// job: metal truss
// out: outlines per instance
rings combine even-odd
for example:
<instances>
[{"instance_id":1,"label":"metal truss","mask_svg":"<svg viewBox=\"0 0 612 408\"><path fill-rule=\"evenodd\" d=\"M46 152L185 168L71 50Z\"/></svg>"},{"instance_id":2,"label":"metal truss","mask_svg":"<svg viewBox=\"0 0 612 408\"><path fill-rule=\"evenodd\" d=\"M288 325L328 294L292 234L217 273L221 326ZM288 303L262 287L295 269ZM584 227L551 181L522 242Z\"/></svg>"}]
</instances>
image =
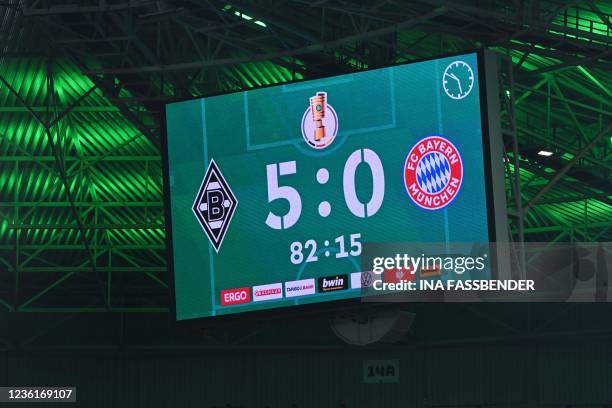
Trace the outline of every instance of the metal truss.
<instances>
[{"instance_id":1,"label":"metal truss","mask_svg":"<svg viewBox=\"0 0 612 408\"><path fill-rule=\"evenodd\" d=\"M10 221L6 230L10 240L0 239L0 307L13 311L86 311L155 312L167 310L168 277L166 273L160 154L160 120L163 103L189 96L199 96L298 79L306 79L486 47L505 55L501 69L506 180L514 240L612 240L610 161L611 86L610 13L599 1L498 2L427 0L408 2L335 1L311 2L297 0L280 3L271 1L104 1L11 0L0 6L7 25L0 34L0 59L36 58L50 61L45 80L46 93L54 96L54 58L66 60L75 67L75 75L87 77L91 86L67 102L52 97L31 104L20 92L16 78L0 78L16 102L0 108L0 113L29 115L46 139L47 151L33 150L0 134L0 145L11 153L0 154L0 167L18 181L24 172L37 172L49 183L37 194L27 195L17 186L0 201L0 214ZM78 115L120 115L131 123L134 134L97 153L83 153L66 134L72 123L84 119ZM120 166L144 181L141 194L118 197L103 195L96 186L110 166ZM142 154L126 153L129 148L144 141L157 148ZM94 95L104 95L104 103L87 104ZM540 156L540 150L551 150L551 157Z\"/></svg>"},{"instance_id":2,"label":"metal truss","mask_svg":"<svg viewBox=\"0 0 612 408\"><path fill-rule=\"evenodd\" d=\"M83 109L81 105L98 87L94 85L66 107L56 99L58 94L54 86L53 59L46 62L45 84L46 104L43 109L30 106L16 87L1 74L0 81L21 106L10 111L28 113L32 119L32 126L41 130L46 136L47 149L43 149L47 154L32 154L6 136L2 136L2 146L13 148L18 154L0 156L3 174L12 173L13 180L24 180L23 172L41 172L52 181L33 201L17 182L12 197L3 197L0 211L11 219L7 229L12 232L12 242L0 241L0 305L9 311L26 312L87 311L154 312L167 311L166 293L168 288L163 233L163 205L159 194L151 193L139 200L122 201L104 200L99 197L93 179L103 163L139 163L142 176L148 179L152 168L160 169L160 156L121 155L122 149L142 137L140 133L102 154L86 155L65 133L78 113L107 112L116 110ZM122 242L111 235L118 231L155 231L161 231L160 239L142 243L135 239ZM49 231L41 238L41 231Z\"/></svg>"}]
</instances>

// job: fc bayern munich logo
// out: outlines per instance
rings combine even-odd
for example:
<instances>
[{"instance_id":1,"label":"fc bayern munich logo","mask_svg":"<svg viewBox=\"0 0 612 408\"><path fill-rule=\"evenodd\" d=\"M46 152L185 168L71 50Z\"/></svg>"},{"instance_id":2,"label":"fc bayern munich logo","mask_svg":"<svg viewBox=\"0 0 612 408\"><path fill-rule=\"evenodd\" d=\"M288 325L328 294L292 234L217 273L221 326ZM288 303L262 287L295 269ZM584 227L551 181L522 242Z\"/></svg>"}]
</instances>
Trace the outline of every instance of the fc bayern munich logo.
<instances>
[{"instance_id":1,"label":"fc bayern munich logo","mask_svg":"<svg viewBox=\"0 0 612 408\"><path fill-rule=\"evenodd\" d=\"M414 203L425 210L439 210L450 204L456 197L461 187L463 175L463 168L461 156L456 147L446 138L439 136L430 136L422 139L415 144L407 155L404 166L404 182L407 193Z\"/></svg>"}]
</instances>

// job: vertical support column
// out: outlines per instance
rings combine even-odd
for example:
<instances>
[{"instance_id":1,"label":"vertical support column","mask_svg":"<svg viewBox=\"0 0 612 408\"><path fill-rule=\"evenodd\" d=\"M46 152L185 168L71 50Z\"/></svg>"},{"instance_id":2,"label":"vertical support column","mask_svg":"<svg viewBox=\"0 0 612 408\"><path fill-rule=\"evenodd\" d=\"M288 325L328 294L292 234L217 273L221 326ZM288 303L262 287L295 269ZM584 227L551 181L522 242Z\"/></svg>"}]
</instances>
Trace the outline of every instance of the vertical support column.
<instances>
[{"instance_id":1,"label":"vertical support column","mask_svg":"<svg viewBox=\"0 0 612 408\"><path fill-rule=\"evenodd\" d=\"M489 52L485 52L484 67L486 89L487 115L488 140L490 153L489 159L491 170L493 204L493 222L495 226L495 236L491 238L496 241L496 246L492 249L492 253L496 258L497 275L499 279L507 279L511 278L510 262L511 256L509 241L510 234L507 227L508 211L506 201L506 195L503 158L504 154L504 146L500 113L500 87L500 77L499 72L501 67L499 55Z\"/></svg>"},{"instance_id":2,"label":"vertical support column","mask_svg":"<svg viewBox=\"0 0 612 408\"><path fill-rule=\"evenodd\" d=\"M62 141L59 130L56 132L58 140L54 140L51 125L50 125L52 118L58 119L57 104L55 96L55 89L53 73L53 60L47 60L47 76L46 80L47 88L46 113L47 115L46 120L39 120L44 129L58 169L61 180L64 186L65 193L69 201L72 214L76 222L82 243L90 262L92 271L97 281L98 288L102 302L106 305L106 299L104 283L96 267L96 261L83 224L81 211L76 207L74 195L71 189L65 164ZM53 126L57 129L59 124Z\"/></svg>"},{"instance_id":3,"label":"vertical support column","mask_svg":"<svg viewBox=\"0 0 612 408\"><path fill-rule=\"evenodd\" d=\"M145 222L149 222L149 208L148 204L149 200L149 160L145 160L145 191L144 200L145 204L144 215L144 220Z\"/></svg>"},{"instance_id":4,"label":"vertical support column","mask_svg":"<svg viewBox=\"0 0 612 408\"><path fill-rule=\"evenodd\" d=\"M14 170L15 189L14 196L14 208L15 212L14 217L14 224L18 226L15 230L15 258L14 271L15 275L14 286L13 304L15 309L19 305L20 297L20 248L20 236L21 230L20 213L18 204L20 199L19 192L19 184L18 180L19 174L19 160L16 160Z\"/></svg>"},{"instance_id":5,"label":"vertical support column","mask_svg":"<svg viewBox=\"0 0 612 408\"><path fill-rule=\"evenodd\" d=\"M552 110L551 103L551 86L550 79L546 78L547 88L547 96L546 117L546 132L547 140L551 140L551 108Z\"/></svg>"},{"instance_id":6,"label":"vertical support column","mask_svg":"<svg viewBox=\"0 0 612 408\"><path fill-rule=\"evenodd\" d=\"M518 134L514 107L516 102L515 99L514 74L514 65L512 59L508 59L508 74L509 82L510 98L508 106L508 115L511 123L512 133L513 164L515 175L514 179L515 187L515 195L514 200L516 208L516 214L518 241L514 247L517 252L519 279L526 279L526 264L524 242L525 235L524 228L524 218L525 214L523 210L522 199L521 181L520 176L520 164Z\"/></svg>"}]
</instances>

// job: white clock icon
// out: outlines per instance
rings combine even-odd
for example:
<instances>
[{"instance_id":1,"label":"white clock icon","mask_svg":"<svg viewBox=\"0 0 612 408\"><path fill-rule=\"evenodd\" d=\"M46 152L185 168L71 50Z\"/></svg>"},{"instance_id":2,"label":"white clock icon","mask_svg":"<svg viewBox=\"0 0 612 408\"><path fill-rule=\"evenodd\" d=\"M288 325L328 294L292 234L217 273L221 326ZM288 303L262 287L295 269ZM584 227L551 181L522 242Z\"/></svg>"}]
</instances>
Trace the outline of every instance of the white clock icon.
<instances>
[{"instance_id":1,"label":"white clock icon","mask_svg":"<svg viewBox=\"0 0 612 408\"><path fill-rule=\"evenodd\" d=\"M463 99L469 95L474 85L474 75L470 65L463 61L458 60L449 64L444 71L442 83L445 93L451 98L457 100Z\"/></svg>"}]
</instances>

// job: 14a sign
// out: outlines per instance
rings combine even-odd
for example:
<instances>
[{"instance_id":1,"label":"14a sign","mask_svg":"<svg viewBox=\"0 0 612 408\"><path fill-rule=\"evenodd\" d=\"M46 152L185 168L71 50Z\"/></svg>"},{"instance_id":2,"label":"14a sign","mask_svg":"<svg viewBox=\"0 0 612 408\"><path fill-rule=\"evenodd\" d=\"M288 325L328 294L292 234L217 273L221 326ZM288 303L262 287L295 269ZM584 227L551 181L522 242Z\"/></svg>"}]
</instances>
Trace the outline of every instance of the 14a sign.
<instances>
[{"instance_id":1,"label":"14a sign","mask_svg":"<svg viewBox=\"0 0 612 408\"><path fill-rule=\"evenodd\" d=\"M363 363L363 383L399 383L399 360L395 359L393 360L365 360Z\"/></svg>"}]
</instances>

